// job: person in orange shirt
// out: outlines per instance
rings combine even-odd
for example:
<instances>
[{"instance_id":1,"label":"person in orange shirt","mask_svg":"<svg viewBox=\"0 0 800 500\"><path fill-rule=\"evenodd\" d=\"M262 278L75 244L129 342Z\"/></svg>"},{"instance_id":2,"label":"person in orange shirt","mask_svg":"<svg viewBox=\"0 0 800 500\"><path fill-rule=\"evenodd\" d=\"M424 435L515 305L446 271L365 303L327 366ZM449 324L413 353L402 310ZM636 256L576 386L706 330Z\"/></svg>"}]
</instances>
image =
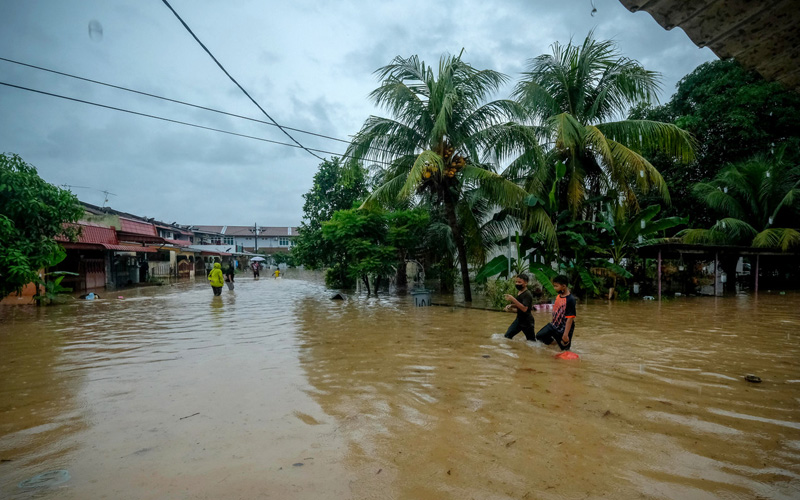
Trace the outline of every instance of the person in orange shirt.
<instances>
[{"instance_id":1,"label":"person in orange shirt","mask_svg":"<svg viewBox=\"0 0 800 500\"><path fill-rule=\"evenodd\" d=\"M575 326L576 310L576 299L570 292L568 285L569 282L567 277L563 275L559 275L552 279L553 286L558 294L553 307L553 316L552 321L543 327L536 335L536 339L549 346L554 340L562 351L570 350Z\"/></svg>"}]
</instances>

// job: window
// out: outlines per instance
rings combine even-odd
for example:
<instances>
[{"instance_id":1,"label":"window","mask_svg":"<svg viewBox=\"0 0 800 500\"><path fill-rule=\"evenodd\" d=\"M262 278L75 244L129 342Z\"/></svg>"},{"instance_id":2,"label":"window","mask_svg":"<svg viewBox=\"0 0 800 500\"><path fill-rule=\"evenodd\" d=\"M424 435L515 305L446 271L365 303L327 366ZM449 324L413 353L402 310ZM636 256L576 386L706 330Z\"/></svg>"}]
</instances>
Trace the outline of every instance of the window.
<instances>
[{"instance_id":1,"label":"window","mask_svg":"<svg viewBox=\"0 0 800 500\"><path fill-rule=\"evenodd\" d=\"M279 241L279 245L282 246L289 246L290 242L289 238L287 237L280 237Z\"/></svg>"},{"instance_id":2,"label":"window","mask_svg":"<svg viewBox=\"0 0 800 500\"><path fill-rule=\"evenodd\" d=\"M224 243L222 244L229 245L233 245L234 243L234 238L232 237L225 237L224 239Z\"/></svg>"}]
</instances>

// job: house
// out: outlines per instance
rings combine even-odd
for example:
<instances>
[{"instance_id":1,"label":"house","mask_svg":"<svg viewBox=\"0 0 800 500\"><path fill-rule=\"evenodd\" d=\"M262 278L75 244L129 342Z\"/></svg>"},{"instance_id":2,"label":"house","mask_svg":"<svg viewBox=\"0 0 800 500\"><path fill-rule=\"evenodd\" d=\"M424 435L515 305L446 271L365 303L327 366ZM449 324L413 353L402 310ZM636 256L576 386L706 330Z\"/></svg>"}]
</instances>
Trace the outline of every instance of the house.
<instances>
[{"instance_id":1,"label":"house","mask_svg":"<svg viewBox=\"0 0 800 500\"><path fill-rule=\"evenodd\" d=\"M57 238L66 252L66 258L59 264L47 271L66 271L77 273L77 276L67 275L62 282L63 286L71 287L75 291L86 291L107 286L121 286L131 282L139 282L140 272L138 263L145 259L145 255L156 253L157 249L138 243L120 243L115 228L82 220L77 226L82 230L76 242L71 242L62 236Z\"/></svg>"},{"instance_id":2,"label":"house","mask_svg":"<svg viewBox=\"0 0 800 500\"><path fill-rule=\"evenodd\" d=\"M218 244L234 246L239 251L258 253L269 255L277 253L288 253L293 245L295 240L299 234L297 227L278 227L253 225L255 226L194 226L196 234L201 231L209 235L214 234L217 238L209 238Z\"/></svg>"}]
</instances>

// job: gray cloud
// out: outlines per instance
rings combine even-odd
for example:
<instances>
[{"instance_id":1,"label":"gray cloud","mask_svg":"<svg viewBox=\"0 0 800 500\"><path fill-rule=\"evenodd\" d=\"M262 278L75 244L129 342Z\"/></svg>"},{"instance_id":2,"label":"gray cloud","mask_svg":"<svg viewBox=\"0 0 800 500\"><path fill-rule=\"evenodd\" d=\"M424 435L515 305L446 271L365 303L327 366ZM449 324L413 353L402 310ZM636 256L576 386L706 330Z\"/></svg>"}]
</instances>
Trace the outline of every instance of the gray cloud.
<instances>
[{"instance_id":1,"label":"gray cloud","mask_svg":"<svg viewBox=\"0 0 800 500\"><path fill-rule=\"evenodd\" d=\"M555 2L454 0L446 2L409 1L273 2L255 1L226 3L203 0L171 0L174 7L228 69L275 119L284 124L346 139L357 131L370 114L381 114L366 97L378 84L373 72L397 56L417 55L435 68L442 54L456 54L464 47L466 60L481 68L491 68L507 74L512 81L497 97L506 97L530 58L549 52L550 43L583 39L592 28L599 38L615 38L622 53L663 74L662 101L669 98L678 80L704 61L715 59L708 49L697 49L680 30L665 32L645 13L631 14L615 0L599 1L597 16L590 16L591 4L585 0ZM93 187L117 193L109 202L120 210L182 223L291 225L300 222L303 193L308 190L319 162L302 150L161 122L0 86L0 151L20 153L49 182ZM261 119L265 118L227 78L160 2L81 0L0 2L0 56ZM153 100L0 62L0 80L92 101L283 142L290 140L276 128ZM346 145L297 133L295 137L309 147L342 152ZM105 198L101 192L75 189L80 198L99 205ZM103 39L90 38L87 25L94 19L103 26Z\"/></svg>"}]
</instances>

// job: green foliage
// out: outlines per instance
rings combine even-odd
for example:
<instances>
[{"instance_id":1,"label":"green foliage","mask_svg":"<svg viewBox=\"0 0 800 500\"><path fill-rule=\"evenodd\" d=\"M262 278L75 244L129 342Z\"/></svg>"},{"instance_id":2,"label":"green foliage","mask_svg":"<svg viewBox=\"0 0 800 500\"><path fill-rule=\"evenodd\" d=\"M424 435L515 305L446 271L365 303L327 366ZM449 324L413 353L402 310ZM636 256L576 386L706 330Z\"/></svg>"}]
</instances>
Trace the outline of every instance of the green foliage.
<instances>
[{"instance_id":1,"label":"green foliage","mask_svg":"<svg viewBox=\"0 0 800 500\"><path fill-rule=\"evenodd\" d=\"M280 252L278 253L272 254L272 258L275 264L278 265L284 264L290 267L296 267L295 260L295 256L291 253L284 253Z\"/></svg>"},{"instance_id":2,"label":"green foliage","mask_svg":"<svg viewBox=\"0 0 800 500\"><path fill-rule=\"evenodd\" d=\"M398 266L405 260L404 256L408 253L413 253L421 241L421 237L429 220L427 214L419 210L407 211L385 212L363 208L336 211L329 221L323 222L322 227L323 237L332 250L343 256L343 262L336 272L332 271L329 280L332 284L344 282L340 275L344 275L350 280L362 279L370 292L368 277L375 276L377 282L394 274Z\"/></svg>"},{"instance_id":3,"label":"green foliage","mask_svg":"<svg viewBox=\"0 0 800 500\"><path fill-rule=\"evenodd\" d=\"M62 234L68 238L77 237L77 230L64 224L76 223L84 212L77 198L70 192L49 184L39 177L35 168L14 154L0 154L0 299L13 292L19 292L23 286L37 280L39 270L54 265L63 260L65 254L61 246L53 239Z\"/></svg>"},{"instance_id":4,"label":"green foliage","mask_svg":"<svg viewBox=\"0 0 800 500\"><path fill-rule=\"evenodd\" d=\"M489 305L494 309L503 310L508 303L504 296L508 294L516 296L518 292L515 287L514 279L498 279L489 281L486 284L486 298Z\"/></svg>"},{"instance_id":5,"label":"green foliage","mask_svg":"<svg viewBox=\"0 0 800 500\"><path fill-rule=\"evenodd\" d=\"M575 216L586 203L587 198L603 194L610 188L619 194L631 205L637 205L637 193L646 193L653 190L664 200L669 200L667 185L656 168L642 155L640 151L657 149L674 158L686 161L693 157L693 140L687 132L672 124L649 120L632 120L612 121L637 103L648 102L657 94L659 75L642 67L638 62L621 56L613 42L594 40L591 32L582 44L552 45L552 55L546 54L533 59L513 95L525 108L534 121L542 124L541 134L554 145L545 162L531 164L525 188L543 198L554 178L564 177L557 189L550 189L551 206L558 200L558 208L569 206Z\"/></svg>"},{"instance_id":6,"label":"green foliage","mask_svg":"<svg viewBox=\"0 0 800 500\"><path fill-rule=\"evenodd\" d=\"M348 210L367 196L366 171L357 164L342 165L340 158L323 161L314 177L312 188L304 195L303 218L292 253L295 263L311 269L343 265L342 256L334 252L323 237L322 230L323 222L328 221L337 210Z\"/></svg>"},{"instance_id":7,"label":"green foliage","mask_svg":"<svg viewBox=\"0 0 800 500\"><path fill-rule=\"evenodd\" d=\"M337 263L326 269L324 275L326 286L330 288L353 288L355 285L355 281L349 274L348 276L347 267L341 263Z\"/></svg>"},{"instance_id":8,"label":"green foliage","mask_svg":"<svg viewBox=\"0 0 800 500\"><path fill-rule=\"evenodd\" d=\"M760 156L731 165L722 170L712 181L697 183L693 191L697 199L720 217L709 229L694 228L682 232L683 240L689 243L707 243L779 248L784 251L800 245L800 234L798 220L800 213L800 167L789 165L781 157L773 159Z\"/></svg>"},{"instance_id":9,"label":"green foliage","mask_svg":"<svg viewBox=\"0 0 800 500\"><path fill-rule=\"evenodd\" d=\"M698 146L695 161L686 164L677 162L654 151L656 157L654 162L670 187L673 203L669 215L691 216L692 227L707 227L713 223L715 217L710 208L704 205L698 206L691 192L696 183L709 181L728 164L759 154L770 154L785 146L786 150L785 160L790 164L797 164L800 159L800 94L784 87L779 82L768 82L754 71L746 70L733 60L720 60L702 64L679 82L676 93L667 104L656 107L642 106L632 109L630 119L649 119L674 123L690 132L697 140Z\"/></svg>"},{"instance_id":10,"label":"green foliage","mask_svg":"<svg viewBox=\"0 0 800 500\"><path fill-rule=\"evenodd\" d=\"M468 256L482 246L474 223L463 218L471 213L476 203L464 202L465 193L472 190L480 191L480 196L495 206L513 206L521 204L526 193L520 187L495 173L500 162L527 151L532 153L539 150L535 127L520 125L521 109L515 102L508 100L487 101L489 97L506 83L508 77L495 71L475 69L458 57L442 57L437 71L414 56L407 58L398 57L377 72L383 83L370 94L374 102L388 111L392 118L370 117L356 135L346 153L357 161L373 161L385 165L376 175L380 183L367 200L366 206L394 206L400 200L421 199L435 209L443 207L442 222L449 226L461 273L466 301L471 301Z\"/></svg>"},{"instance_id":11,"label":"green foliage","mask_svg":"<svg viewBox=\"0 0 800 500\"><path fill-rule=\"evenodd\" d=\"M66 275L78 276L77 272L57 271L45 274L44 279L37 277L35 282L39 291L33 298L39 305L44 304L50 305L63 300L64 295L72 291L70 287L62 287L60 284ZM51 277L55 277L55 279L47 279Z\"/></svg>"},{"instance_id":12,"label":"green foliage","mask_svg":"<svg viewBox=\"0 0 800 500\"><path fill-rule=\"evenodd\" d=\"M631 213L629 209L624 206L607 203L604 211L600 213L599 222L590 224L595 228L603 232L605 241L603 245L597 247L596 251L601 255L612 259L610 265L601 265L618 276L629 278L630 274L618 265L627 257L632 254L637 246L648 243L660 233L687 223L687 219L679 217L669 217L657 220L653 220L661 210L660 205L651 205L637 212Z\"/></svg>"}]
</instances>

